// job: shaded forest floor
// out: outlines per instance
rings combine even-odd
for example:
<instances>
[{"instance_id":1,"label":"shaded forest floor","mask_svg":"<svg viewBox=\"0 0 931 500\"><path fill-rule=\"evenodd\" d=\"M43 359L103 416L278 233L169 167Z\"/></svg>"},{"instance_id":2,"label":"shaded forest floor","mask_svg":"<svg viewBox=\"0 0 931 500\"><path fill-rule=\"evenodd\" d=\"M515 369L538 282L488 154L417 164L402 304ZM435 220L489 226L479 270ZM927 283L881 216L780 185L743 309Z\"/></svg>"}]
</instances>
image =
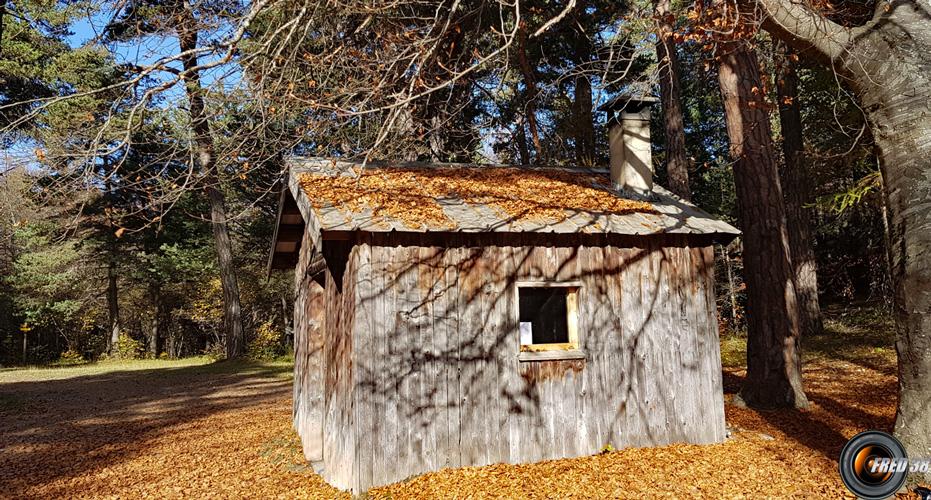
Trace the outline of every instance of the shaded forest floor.
<instances>
[{"instance_id":1,"label":"shaded forest floor","mask_svg":"<svg viewBox=\"0 0 931 500\"><path fill-rule=\"evenodd\" d=\"M213 363L199 360L155 361L37 370L0 370L0 491L4 497L303 497L332 498L340 494L327 486L303 462L298 441L290 428L291 366L285 363ZM891 430L895 409L896 380L892 330L887 317L870 308L831 310L824 335L805 340L805 384L812 406L811 410L759 412L727 405L726 411L733 438L713 446L673 445L659 448L623 450L594 456L524 465L498 465L439 471L370 492L374 497L494 497L523 498L684 496L733 497L777 496L836 497L849 496L838 477L836 459L846 439L865 428ZM743 340L727 338L722 341L726 398L729 402L743 380Z\"/></svg>"}]
</instances>

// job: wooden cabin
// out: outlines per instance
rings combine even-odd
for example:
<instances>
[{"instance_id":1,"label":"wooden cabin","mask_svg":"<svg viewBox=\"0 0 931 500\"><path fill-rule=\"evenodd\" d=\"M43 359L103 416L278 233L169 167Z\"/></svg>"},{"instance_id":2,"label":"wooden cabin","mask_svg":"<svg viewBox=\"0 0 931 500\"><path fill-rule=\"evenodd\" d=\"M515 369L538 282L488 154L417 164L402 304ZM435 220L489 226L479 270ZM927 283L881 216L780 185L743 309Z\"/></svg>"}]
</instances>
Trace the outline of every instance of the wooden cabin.
<instances>
[{"instance_id":1,"label":"wooden cabin","mask_svg":"<svg viewBox=\"0 0 931 500\"><path fill-rule=\"evenodd\" d=\"M363 165L324 159L290 158L287 186L283 191L270 267L296 269L294 419L307 456L330 484L355 493L445 467L527 462L595 454L604 448L723 441L725 429L718 330L713 277L713 243L731 241L739 232L653 184L644 106L621 109L611 132L612 161L610 171L548 168L510 168L455 165Z\"/></svg>"}]
</instances>

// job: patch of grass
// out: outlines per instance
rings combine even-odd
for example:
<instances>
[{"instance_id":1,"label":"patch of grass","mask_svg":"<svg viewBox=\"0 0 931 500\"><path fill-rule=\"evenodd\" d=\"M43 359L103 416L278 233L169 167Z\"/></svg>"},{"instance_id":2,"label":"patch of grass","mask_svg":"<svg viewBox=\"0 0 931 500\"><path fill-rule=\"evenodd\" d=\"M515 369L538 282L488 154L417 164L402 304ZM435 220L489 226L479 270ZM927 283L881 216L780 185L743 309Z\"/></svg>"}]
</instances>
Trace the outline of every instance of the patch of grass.
<instances>
[{"instance_id":1,"label":"patch of grass","mask_svg":"<svg viewBox=\"0 0 931 500\"><path fill-rule=\"evenodd\" d=\"M821 333L801 339L803 362L818 360L842 360L882 371L888 371L890 366L895 366L896 352L894 347L895 333L892 319L884 307L874 304L859 304L861 305L830 306L823 311L824 327ZM723 368L738 369L746 367L746 337L726 332L721 338L721 355Z\"/></svg>"},{"instance_id":2,"label":"patch of grass","mask_svg":"<svg viewBox=\"0 0 931 500\"><path fill-rule=\"evenodd\" d=\"M746 337L731 334L722 336L720 343L721 345L721 361L724 368L736 369L745 367L746 363Z\"/></svg>"},{"instance_id":3,"label":"patch of grass","mask_svg":"<svg viewBox=\"0 0 931 500\"><path fill-rule=\"evenodd\" d=\"M293 364L284 360L266 361L215 361L212 357L202 356L174 360L152 359L128 360L109 360L78 365L0 369L0 384L8 383L57 380L116 372L161 369L194 368L193 374L230 374L234 373L286 379L291 377Z\"/></svg>"},{"instance_id":4,"label":"patch of grass","mask_svg":"<svg viewBox=\"0 0 931 500\"><path fill-rule=\"evenodd\" d=\"M848 305L843 307L831 307L826 310L824 316L824 330L819 334L802 340L802 350L805 360L826 359L836 359L846 361L885 372L896 365L895 332L893 321L888 311L883 307L876 305Z\"/></svg>"}]
</instances>

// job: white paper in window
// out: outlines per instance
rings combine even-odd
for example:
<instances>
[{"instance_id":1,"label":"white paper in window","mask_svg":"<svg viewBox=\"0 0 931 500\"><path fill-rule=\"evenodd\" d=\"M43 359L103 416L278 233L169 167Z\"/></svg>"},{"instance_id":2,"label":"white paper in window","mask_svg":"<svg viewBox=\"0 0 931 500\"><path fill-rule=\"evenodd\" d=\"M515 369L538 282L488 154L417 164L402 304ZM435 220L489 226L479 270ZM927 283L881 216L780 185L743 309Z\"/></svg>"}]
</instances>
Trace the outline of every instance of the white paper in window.
<instances>
[{"instance_id":1,"label":"white paper in window","mask_svg":"<svg viewBox=\"0 0 931 500\"><path fill-rule=\"evenodd\" d=\"M519 322L520 341L521 345L529 345L533 344L532 326L532 322Z\"/></svg>"}]
</instances>

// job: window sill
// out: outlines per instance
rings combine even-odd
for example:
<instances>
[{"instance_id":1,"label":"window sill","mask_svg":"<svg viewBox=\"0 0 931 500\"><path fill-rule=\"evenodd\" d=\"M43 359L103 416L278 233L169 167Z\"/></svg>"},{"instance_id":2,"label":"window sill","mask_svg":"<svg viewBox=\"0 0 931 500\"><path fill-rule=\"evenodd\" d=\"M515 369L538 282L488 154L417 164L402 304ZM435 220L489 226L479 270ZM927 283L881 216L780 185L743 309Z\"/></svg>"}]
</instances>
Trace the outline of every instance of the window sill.
<instances>
[{"instance_id":1,"label":"window sill","mask_svg":"<svg viewBox=\"0 0 931 500\"><path fill-rule=\"evenodd\" d=\"M520 352L517 359L521 362L544 361L575 360L584 360L586 357L585 351L580 349L569 349L565 350L531 351Z\"/></svg>"}]
</instances>

